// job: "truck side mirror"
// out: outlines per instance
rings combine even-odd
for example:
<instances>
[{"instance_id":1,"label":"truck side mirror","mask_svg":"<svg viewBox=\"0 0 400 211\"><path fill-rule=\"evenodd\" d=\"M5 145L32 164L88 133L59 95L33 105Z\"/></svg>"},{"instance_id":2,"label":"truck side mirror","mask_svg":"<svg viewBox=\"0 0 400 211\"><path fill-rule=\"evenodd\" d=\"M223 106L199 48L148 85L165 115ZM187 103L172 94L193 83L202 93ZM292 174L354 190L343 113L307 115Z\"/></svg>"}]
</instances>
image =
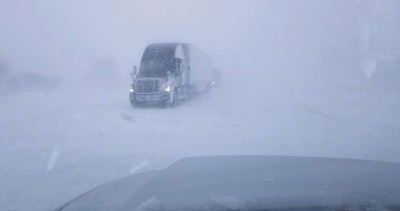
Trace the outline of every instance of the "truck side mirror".
<instances>
[{"instance_id":1,"label":"truck side mirror","mask_svg":"<svg viewBox=\"0 0 400 211\"><path fill-rule=\"evenodd\" d=\"M178 74L180 74L181 70L181 66L182 60L178 58L175 58L176 71L174 71Z\"/></svg>"},{"instance_id":2,"label":"truck side mirror","mask_svg":"<svg viewBox=\"0 0 400 211\"><path fill-rule=\"evenodd\" d=\"M175 59L175 63L178 68L181 64L182 62L182 59L176 58Z\"/></svg>"},{"instance_id":3,"label":"truck side mirror","mask_svg":"<svg viewBox=\"0 0 400 211\"><path fill-rule=\"evenodd\" d=\"M136 78L137 74L137 67L138 66L134 65L131 73L130 74L133 80Z\"/></svg>"}]
</instances>

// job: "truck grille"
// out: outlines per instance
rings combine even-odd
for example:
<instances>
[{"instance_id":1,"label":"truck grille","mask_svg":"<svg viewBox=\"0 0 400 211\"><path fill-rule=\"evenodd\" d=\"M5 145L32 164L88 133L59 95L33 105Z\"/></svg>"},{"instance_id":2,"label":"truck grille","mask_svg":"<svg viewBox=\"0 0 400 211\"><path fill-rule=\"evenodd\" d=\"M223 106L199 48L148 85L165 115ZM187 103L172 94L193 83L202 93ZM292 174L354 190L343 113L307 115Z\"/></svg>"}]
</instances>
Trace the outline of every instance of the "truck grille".
<instances>
[{"instance_id":1,"label":"truck grille","mask_svg":"<svg viewBox=\"0 0 400 211\"><path fill-rule=\"evenodd\" d=\"M157 80L151 80L147 79L145 80L137 80L135 86L137 93L143 93L148 94L155 93L159 93L159 81Z\"/></svg>"}]
</instances>

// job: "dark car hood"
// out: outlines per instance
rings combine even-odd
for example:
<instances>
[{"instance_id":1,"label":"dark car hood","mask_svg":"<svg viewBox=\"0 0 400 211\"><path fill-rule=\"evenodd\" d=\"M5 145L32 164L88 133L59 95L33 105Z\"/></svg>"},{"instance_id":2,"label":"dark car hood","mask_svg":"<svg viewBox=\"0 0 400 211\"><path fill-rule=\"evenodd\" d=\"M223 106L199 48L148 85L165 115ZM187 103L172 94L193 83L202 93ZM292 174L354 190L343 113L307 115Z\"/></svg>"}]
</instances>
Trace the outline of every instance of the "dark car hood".
<instances>
[{"instance_id":1,"label":"dark car hood","mask_svg":"<svg viewBox=\"0 0 400 211\"><path fill-rule=\"evenodd\" d=\"M68 203L59 210L207 210L233 210L276 209L310 207L342 207L358 205L371 206L398 205L400 201L400 164L387 162L328 158L273 156L219 156L217 157L202 157L182 159L163 170L124 178L100 187ZM115 203L115 197L118 193L118 203Z\"/></svg>"}]
</instances>

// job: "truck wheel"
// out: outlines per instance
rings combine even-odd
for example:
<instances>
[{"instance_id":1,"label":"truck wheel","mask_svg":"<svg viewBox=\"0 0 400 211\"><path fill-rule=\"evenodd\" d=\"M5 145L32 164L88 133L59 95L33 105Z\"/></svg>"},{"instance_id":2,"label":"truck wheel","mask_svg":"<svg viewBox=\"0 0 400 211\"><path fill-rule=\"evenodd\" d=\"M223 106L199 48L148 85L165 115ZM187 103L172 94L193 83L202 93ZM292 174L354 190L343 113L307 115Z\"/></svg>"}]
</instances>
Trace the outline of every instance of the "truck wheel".
<instances>
[{"instance_id":1,"label":"truck wheel","mask_svg":"<svg viewBox=\"0 0 400 211\"><path fill-rule=\"evenodd\" d=\"M129 98L130 102L133 107L137 107L137 103L134 97L130 96Z\"/></svg>"}]
</instances>

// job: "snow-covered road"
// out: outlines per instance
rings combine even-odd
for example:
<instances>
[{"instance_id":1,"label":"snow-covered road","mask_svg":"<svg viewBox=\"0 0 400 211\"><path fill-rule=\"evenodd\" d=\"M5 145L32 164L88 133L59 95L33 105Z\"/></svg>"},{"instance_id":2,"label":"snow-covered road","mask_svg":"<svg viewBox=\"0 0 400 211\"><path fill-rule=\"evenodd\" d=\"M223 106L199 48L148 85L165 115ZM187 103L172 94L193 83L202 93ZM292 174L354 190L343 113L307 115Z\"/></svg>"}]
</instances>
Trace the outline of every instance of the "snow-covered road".
<instances>
[{"instance_id":1,"label":"snow-covered road","mask_svg":"<svg viewBox=\"0 0 400 211\"><path fill-rule=\"evenodd\" d=\"M201 96L194 100L171 109L151 108L134 109L130 106L125 87L117 85L116 89L99 88L94 91L88 88L62 88L48 93L36 92L19 93L0 97L0 190L0 210L49 210L87 190L108 180L150 169L161 168L182 157L191 156L236 154L321 156L383 160L400 162L400 100L397 93L388 93L338 89L326 90L294 90L284 91L272 86L242 88L227 85Z\"/></svg>"}]
</instances>

